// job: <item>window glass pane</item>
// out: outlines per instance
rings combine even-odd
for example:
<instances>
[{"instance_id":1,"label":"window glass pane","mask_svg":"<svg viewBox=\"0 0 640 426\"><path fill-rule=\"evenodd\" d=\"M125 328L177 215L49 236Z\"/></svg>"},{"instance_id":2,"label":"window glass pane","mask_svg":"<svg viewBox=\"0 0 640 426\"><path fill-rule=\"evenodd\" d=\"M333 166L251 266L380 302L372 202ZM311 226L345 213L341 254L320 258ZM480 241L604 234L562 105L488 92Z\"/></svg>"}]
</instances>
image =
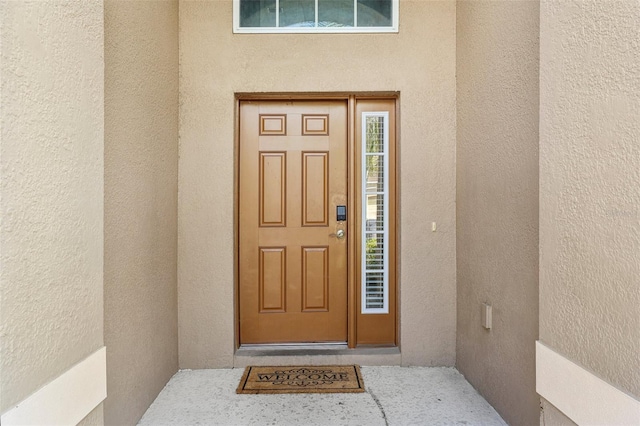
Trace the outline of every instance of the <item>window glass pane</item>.
<instances>
[{"instance_id":1,"label":"window glass pane","mask_svg":"<svg viewBox=\"0 0 640 426\"><path fill-rule=\"evenodd\" d=\"M367 208L366 217L366 231L384 231L384 194L367 194L366 198L367 203L366 210Z\"/></svg>"},{"instance_id":2,"label":"window glass pane","mask_svg":"<svg viewBox=\"0 0 640 426\"><path fill-rule=\"evenodd\" d=\"M384 242L382 234L370 233L366 233L366 271L382 271L384 268Z\"/></svg>"},{"instance_id":3,"label":"window glass pane","mask_svg":"<svg viewBox=\"0 0 640 426\"><path fill-rule=\"evenodd\" d=\"M384 112L364 112L362 124L362 166L362 217L363 221L361 249L364 253L362 260L362 313L388 313L388 253L387 249L388 241L388 214L389 210L386 189L388 182L386 170L388 159L388 114Z\"/></svg>"},{"instance_id":4,"label":"window glass pane","mask_svg":"<svg viewBox=\"0 0 640 426\"><path fill-rule=\"evenodd\" d=\"M380 155L368 155L365 157L366 161L366 187L365 189L367 193L373 193L384 192L384 157Z\"/></svg>"},{"instance_id":5,"label":"window glass pane","mask_svg":"<svg viewBox=\"0 0 640 426\"><path fill-rule=\"evenodd\" d=\"M235 0L234 5L234 12L238 17L238 27L233 31L248 32L262 32L259 28L269 29L263 32L272 32L278 27L283 28L282 32L313 32L318 28L325 28L324 32L339 32L346 31L351 32L356 28L363 28L362 32L394 32L398 30L393 27L395 6L399 0Z\"/></svg>"},{"instance_id":6,"label":"window glass pane","mask_svg":"<svg viewBox=\"0 0 640 426\"><path fill-rule=\"evenodd\" d=\"M315 0L280 0L280 27L294 26L297 27L315 27Z\"/></svg>"},{"instance_id":7,"label":"window glass pane","mask_svg":"<svg viewBox=\"0 0 640 426\"><path fill-rule=\"evenodd\" d=\"M276 27L276 0L240 0L240 27Z\"/></svg>"},{"instance_id":8,"label":"window glass pane","mask_svg":"<svg viewBox=\"0 0 640 426\"><path fill-rule=\"evenodd\" d=\"M353 0L318 0L318 27L354 27L354 4Z\"/></svg>"},{"instance_id":9,"label":"window glass pane","mask_svg":"<svg viewBox=\"0 0 640 426\"><path fill-rule=\"evenodd\" d=\"M392 26L392 0L357 0L357 25L360 27L388 27Z\"/></svg>"},{"instance_id":10,"label":"window glass pane","mask_svg":"<svg viewBox=\"0 0 640 426\"><path fill-rule=\"evenodd\" d=\"M371 116L366 118L366 153L384 153L384 144L383 146L384 138L384 117Z\"/></svg>"},{"instance_id":11,"label":"window glass pane","mask_svg":"<svg viewBox=\"0 0 640 426\"><path fill-rule=\"evenodd\" d=\"M367 272L366 277L365 304L364 309L384 309L384 276L382 272Z\"/></svg>"}]
</instances>

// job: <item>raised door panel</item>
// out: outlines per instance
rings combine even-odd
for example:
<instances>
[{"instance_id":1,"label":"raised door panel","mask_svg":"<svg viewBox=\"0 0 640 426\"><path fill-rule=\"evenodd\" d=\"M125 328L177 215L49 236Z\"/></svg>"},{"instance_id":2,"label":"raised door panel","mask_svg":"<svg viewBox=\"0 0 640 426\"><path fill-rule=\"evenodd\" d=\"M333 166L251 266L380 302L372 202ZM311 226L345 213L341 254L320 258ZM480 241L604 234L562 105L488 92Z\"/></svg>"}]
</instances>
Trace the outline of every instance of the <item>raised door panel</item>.
<instances>
[{"instance_id":1,"label":"raised door panel","mask_svg":"<svg viewBox=\"0 0 640 426\"><path fill-rule=\"evenodd\" d=\"M329 252L329 247L302 247L302 312L312 312L329 311Z\"/></svg>"},{"instance_id":2,"label":"raised door panel","mask_svg":"<svg viewBox=\"0 0 640 426\"><path fill-rule=\"evenodd\" d=\"M286 312L286 247L261 247L259 250L259 297L259 312Z\"/></svg>"},{"instance_id":3,"label":"raised door panel","mask_svg":"<svg viewBox=\"0 0 640 426\"><path fill-rule=\"evenodd\" d=\"M329 152L302 152L302 177L303 181L302 186L302 226L328 226L328 209L329 175L328 165L329 165Z\"/></svg>"},{"instance_id":4,"label":"raised door panel","mask_svg":"<svg viewBox=\"0 0 640 426\"><path fill-rule=\"evenodd\" d=\"M259 152L260 159L259 162L260 167L259 174L259 196L260 218L260 226L286 226L286 206L287 202L286 197L286 152Z\"/></svg>"}]
</instances>

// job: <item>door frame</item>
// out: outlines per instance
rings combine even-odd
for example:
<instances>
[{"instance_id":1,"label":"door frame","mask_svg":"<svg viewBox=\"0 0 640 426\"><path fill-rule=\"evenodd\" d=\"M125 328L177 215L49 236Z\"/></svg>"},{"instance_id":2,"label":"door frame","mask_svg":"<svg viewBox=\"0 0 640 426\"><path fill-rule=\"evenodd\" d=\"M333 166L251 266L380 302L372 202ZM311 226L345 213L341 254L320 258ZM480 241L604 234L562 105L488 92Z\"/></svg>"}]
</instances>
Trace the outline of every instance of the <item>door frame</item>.
<instances>
[{"instance_id":1,"label":"door frame","mask_svg":"<svg viewBox=\"0 0 640 426\"><path fill-rule=\"evenodd\" d=\"M390 276L394 283L394 289L396 297L395 308L395 347L400 347L400 287L399 283L400 263L399 255L400 233L399 207L400 203L400 186L398 173L400 160L399 151L399 108L400 92L313 92L249 93L241 92L235 93L234 136L234 335L234 352L240 348L239 276L239 232L240 222L239 218L240 140L240 101L267 101L271 100L314 101L342 100L347 102L347 127L348 131L347 142L348 181L347 190L347 218L350 234L359 229L361 224L359 202L361 190L355 186L360 180L358 176L358 156L356 146L356 100L393 100L395 104L395 126L389 130L394 133L394 151L395 155L394 168L394 202L389 205L395 222L393 244L394 249L390 254L394 267ZM360 281L357 275L359 268L354 266L360 263L358 238L347 238L347 344L349 349L356 349L356 334L359 300L357 287Z\"/></svg>"}]
</instances>

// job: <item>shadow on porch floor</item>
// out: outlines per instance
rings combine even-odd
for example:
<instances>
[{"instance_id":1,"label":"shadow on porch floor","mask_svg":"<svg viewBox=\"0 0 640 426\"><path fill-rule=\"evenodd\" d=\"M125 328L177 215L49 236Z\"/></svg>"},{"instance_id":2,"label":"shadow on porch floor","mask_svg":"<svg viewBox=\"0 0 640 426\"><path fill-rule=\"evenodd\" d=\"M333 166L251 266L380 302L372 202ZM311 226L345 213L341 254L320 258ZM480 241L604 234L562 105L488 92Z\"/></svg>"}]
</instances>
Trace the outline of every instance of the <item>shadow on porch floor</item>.
<instances>
[{"instance_id":1,"label":"shadow on porch floor","mask_svg":"<svg viewBox=\"0 0 640 426\"><path fill-rule=\"evenodd\" d=\"M196 370L184 370L177 373L169 382L141 419L139 425L340 425L506 425L499 415L471 386L455 368L396 367L361 367L366 392L358 394L298 394L276 395L237 395L235 391L244 369Z\"/></svg>"}]
</instances>

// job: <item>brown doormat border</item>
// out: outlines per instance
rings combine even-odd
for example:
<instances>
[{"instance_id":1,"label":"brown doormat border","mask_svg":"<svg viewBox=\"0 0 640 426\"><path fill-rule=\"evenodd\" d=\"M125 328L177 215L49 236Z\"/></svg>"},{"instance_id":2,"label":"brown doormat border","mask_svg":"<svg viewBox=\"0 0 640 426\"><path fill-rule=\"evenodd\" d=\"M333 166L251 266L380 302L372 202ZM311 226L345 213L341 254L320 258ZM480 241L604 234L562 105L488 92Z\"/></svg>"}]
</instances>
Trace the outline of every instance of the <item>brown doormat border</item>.
<instances>
[{"instance_id":1,"label":"brown doormat border","mask_svg":"<svg viewBox=\"0 0 640 426\"><path fill-rule=\"evenodd\" d=\"M292 393L359 393L365 391L359 365L331 365L329 366L250 366L246 367L236 392L240 394L269 394Z\"/></svg>"}]
</instances>

